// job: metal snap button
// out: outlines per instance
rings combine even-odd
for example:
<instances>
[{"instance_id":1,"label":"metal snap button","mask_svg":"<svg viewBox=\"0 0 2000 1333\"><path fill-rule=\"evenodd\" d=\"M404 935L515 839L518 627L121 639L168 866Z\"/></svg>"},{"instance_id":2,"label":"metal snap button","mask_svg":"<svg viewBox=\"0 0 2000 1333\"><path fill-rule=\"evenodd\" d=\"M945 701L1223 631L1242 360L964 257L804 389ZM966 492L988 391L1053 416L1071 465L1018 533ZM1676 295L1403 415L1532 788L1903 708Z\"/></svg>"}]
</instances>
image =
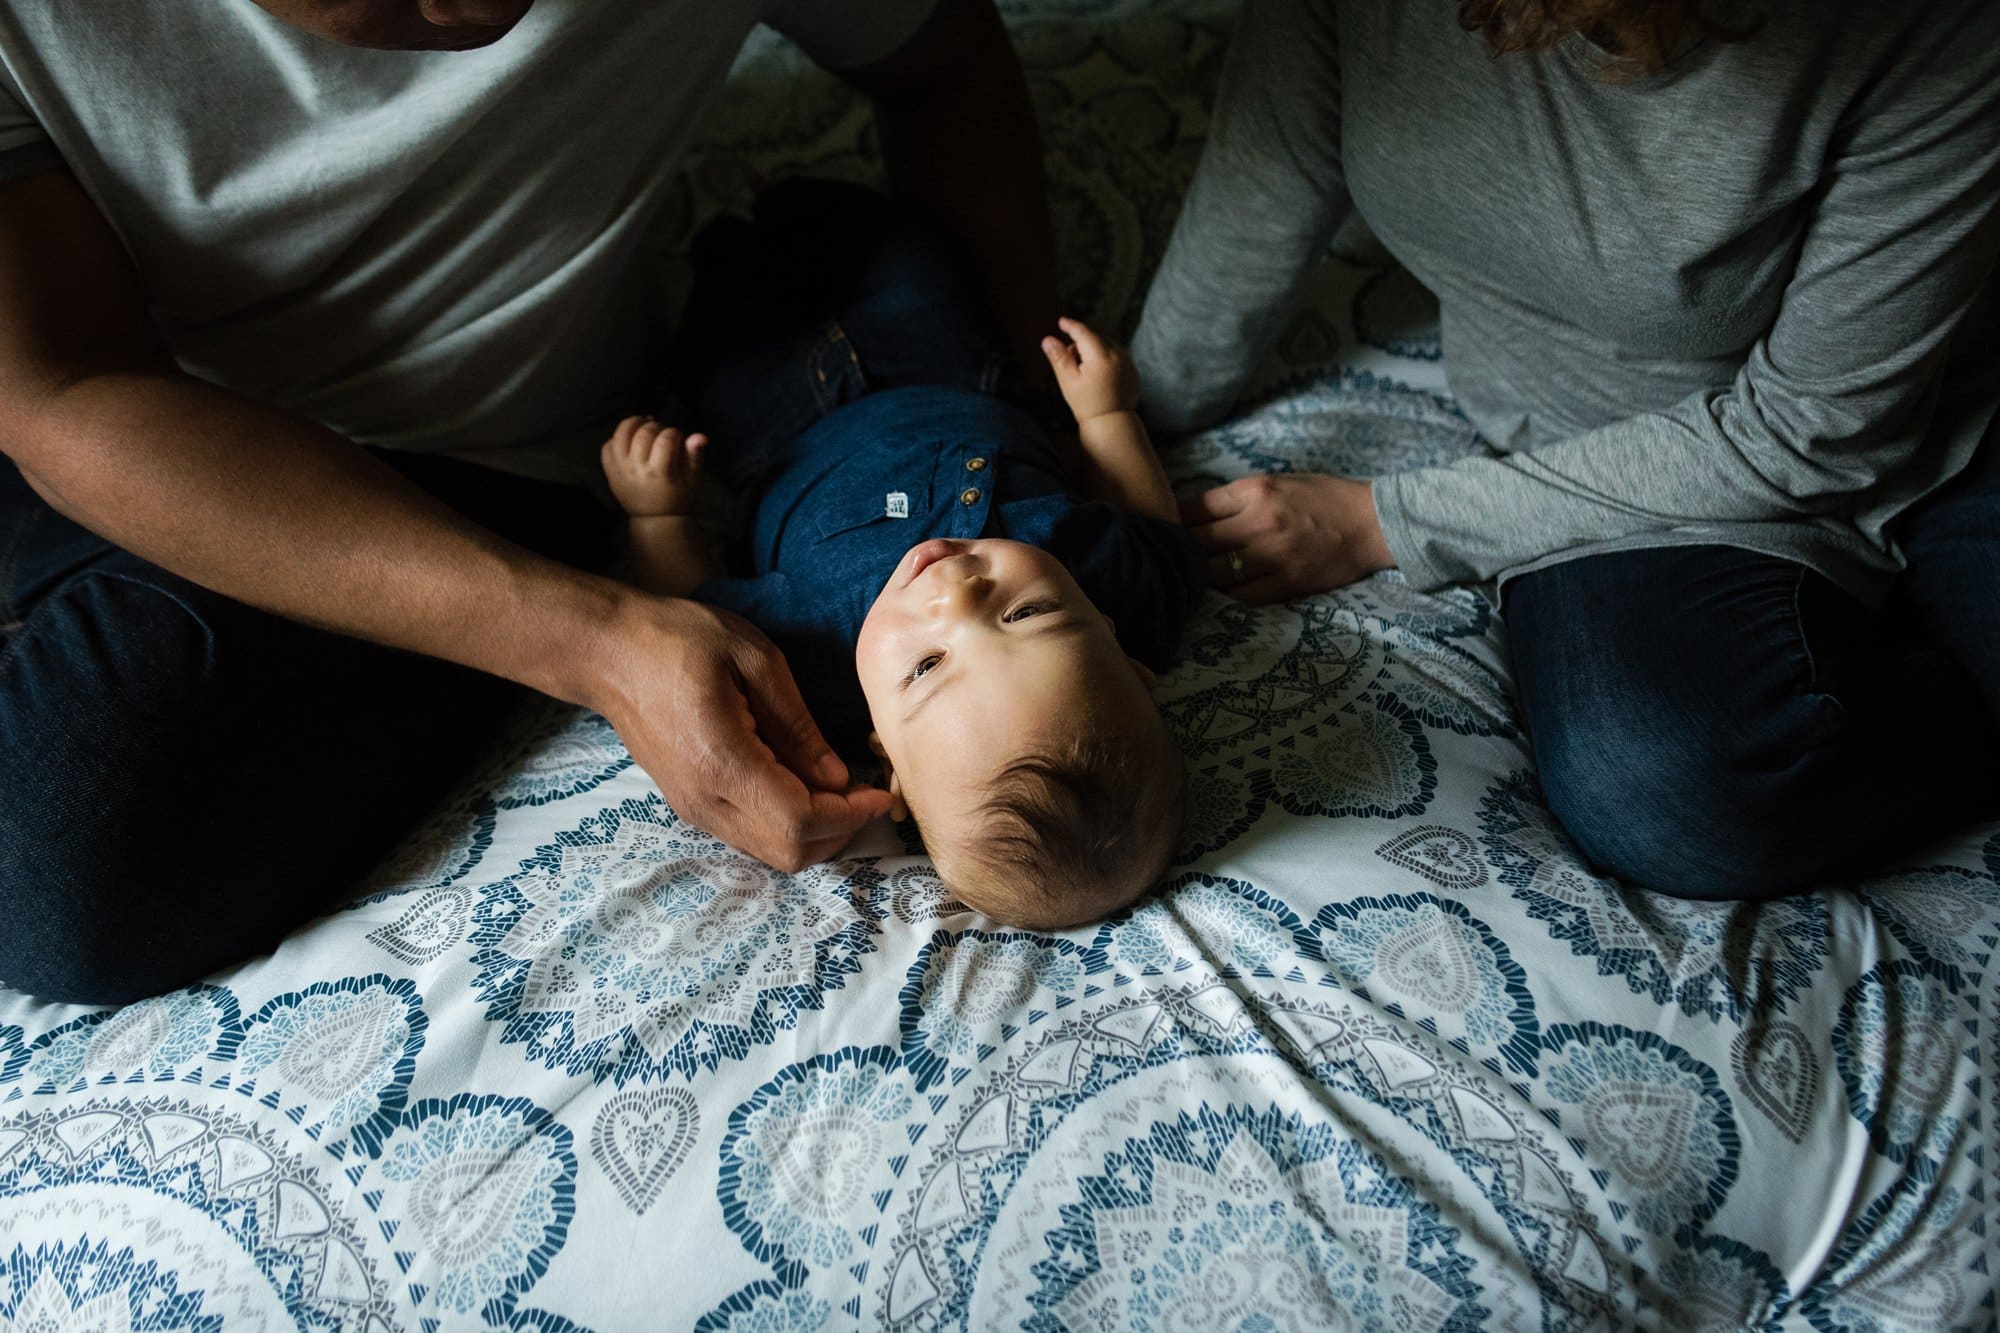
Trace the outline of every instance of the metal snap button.
<instances>
[{"instance_id":1,"label":"metal snap button","mask_svg":"<svg viewBox=\"0 0 2000 1333\"><path fill-rule=\"evenodd\" d=\"M967 471L972 472L977 472L983 470L987 465L987 460L983 457L975 457L968 460L965 465Z\"/></svg>"},{"instance_id":2,"label":"metal snap button","mask_svg":"<svg viewBox=\"0 0 2000 1333\"><path fill-rule=\"evenodd\" d=\"M980 490L975 487L969 487L962 491L959 498L962 505L970 506L976 503L980 497Z\"/></svg>"}]
</instances>

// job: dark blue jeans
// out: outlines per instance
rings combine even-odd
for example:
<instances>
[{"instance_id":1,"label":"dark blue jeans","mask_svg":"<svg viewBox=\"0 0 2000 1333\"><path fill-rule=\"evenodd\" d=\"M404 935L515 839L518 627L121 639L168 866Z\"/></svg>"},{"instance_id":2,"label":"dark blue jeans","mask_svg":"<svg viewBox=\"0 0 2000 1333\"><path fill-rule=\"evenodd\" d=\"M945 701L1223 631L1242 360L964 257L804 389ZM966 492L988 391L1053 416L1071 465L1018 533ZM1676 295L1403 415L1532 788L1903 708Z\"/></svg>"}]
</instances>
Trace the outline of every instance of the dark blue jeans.
<instances>
[{"instance_id":1,"label":"dark blue jeans","mask_svg":"<svg viewBox=\"0 0 2000 1333\"><path fill-rule=\"evenodd\" d=\"M14 465L0 456L0 980L45 999L110 1004L158 993L271 946L294 925L330 907L441 798L485 748L522 690L473 671L323 632L258 611L157 568L61 517L30 490ZM609 517L582 491L531 483L451 460L410 457L389 460L419 484L500 533L581 564L608 553Z\"/></svg>"},{"instance_id":2,"label":"dark blue jeans","mask_svg":"<svg viewBox=\"0 0 2000 1333\"><path fill-rule=\"evenodd\" d=\"M1909 563L1886 606L1876 612L1797 563L1733 548L1700 546L1592 556L1522 576L1507 585L1505 607L1517 692L1549 805L1589 860L1631 885L1696 899L1763 899L1843 878L2000 809L2000 427L1995 428L1966 472L1901 520L1898 534Z\"/></svg>"}]
</instances>

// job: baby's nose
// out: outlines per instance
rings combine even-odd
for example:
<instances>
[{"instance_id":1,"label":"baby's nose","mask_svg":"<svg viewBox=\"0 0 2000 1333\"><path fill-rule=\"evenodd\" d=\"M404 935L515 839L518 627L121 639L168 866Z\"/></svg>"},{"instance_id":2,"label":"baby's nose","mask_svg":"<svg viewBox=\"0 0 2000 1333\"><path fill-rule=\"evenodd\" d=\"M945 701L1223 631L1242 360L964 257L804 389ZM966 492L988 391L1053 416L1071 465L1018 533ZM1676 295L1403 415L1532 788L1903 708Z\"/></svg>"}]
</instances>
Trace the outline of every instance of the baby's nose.
<instances>
[{"instance_id":1,"label":"baby's nose","mask_svg":"<svg viewBox=\"0 0 2000 1333\"><path fill-rule=\"evenodd\" d=\"M968 609L983 601L993 582L982 574L973 574L966 577L949 581L940 591L933 604L941 610L954 611Z\"/></svg>"}]
</instances>

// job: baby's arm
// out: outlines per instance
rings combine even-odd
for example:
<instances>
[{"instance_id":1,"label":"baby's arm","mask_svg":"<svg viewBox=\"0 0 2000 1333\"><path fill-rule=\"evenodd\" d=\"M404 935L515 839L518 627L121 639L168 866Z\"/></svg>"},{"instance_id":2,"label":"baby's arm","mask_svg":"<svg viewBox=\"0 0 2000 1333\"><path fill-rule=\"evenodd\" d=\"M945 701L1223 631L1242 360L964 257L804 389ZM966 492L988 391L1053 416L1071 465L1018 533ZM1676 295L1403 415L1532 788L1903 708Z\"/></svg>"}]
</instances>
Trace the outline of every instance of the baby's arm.
<instances>
[{"instance_id":1,"label":"baby's arm","mask_svg":"<svg viewBox=\"0 0 2000 1333\"><path fill-rule=\"evenodd\" d=\"M702 453L708 443L706 435L686 435L677 428L663 427L650 418L628 417L601 449L600 459L613 494L627 513L634 580L644 590L665 596L688 596L703 582L721 572L708 552L706 539L692 513Z\"/></svg>"},{"instance_id":2,"label":"baby's arm","mask_svg":"<svg viewBox=\"0 0 2000 1333\"><path fill-rule=\"evenodd\" d=\"M1146 429L1135 411L1139 390L1137 374L1124 349L1108 345L1082 321L1064 318L1058 324L1072 342L1049 336L1041 343L1062 393L1077 421L1083 456L1083 486L1090 497L1171 522L1179 523L1179 507Z\"/></svg>"}]
</instances>

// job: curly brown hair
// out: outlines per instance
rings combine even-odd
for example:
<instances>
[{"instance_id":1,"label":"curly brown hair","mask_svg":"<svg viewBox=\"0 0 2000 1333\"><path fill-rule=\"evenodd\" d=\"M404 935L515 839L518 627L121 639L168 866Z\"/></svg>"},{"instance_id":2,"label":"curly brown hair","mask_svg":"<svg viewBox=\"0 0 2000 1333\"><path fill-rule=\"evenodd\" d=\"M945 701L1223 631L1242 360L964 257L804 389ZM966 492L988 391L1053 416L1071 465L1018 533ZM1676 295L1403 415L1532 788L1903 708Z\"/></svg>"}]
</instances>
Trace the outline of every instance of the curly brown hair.
<instances>
[{"instance_id":1,"label":"curly brown hair","mask_svg":"<svg viewBox=\"0 0 2000 1333\"><path fill-rule=\"evenodd\" d=\"M1757 25L1731 26L1714 17L1712 0L1459 0L1459 22L1466 30L1480 34L1494 55L1547 50L1571 35L1582 35L1605 53L1607 74L1640 78L1666 69L1697 34L1732 42L1751 36Z\"/></svg>"}]
</instances>

